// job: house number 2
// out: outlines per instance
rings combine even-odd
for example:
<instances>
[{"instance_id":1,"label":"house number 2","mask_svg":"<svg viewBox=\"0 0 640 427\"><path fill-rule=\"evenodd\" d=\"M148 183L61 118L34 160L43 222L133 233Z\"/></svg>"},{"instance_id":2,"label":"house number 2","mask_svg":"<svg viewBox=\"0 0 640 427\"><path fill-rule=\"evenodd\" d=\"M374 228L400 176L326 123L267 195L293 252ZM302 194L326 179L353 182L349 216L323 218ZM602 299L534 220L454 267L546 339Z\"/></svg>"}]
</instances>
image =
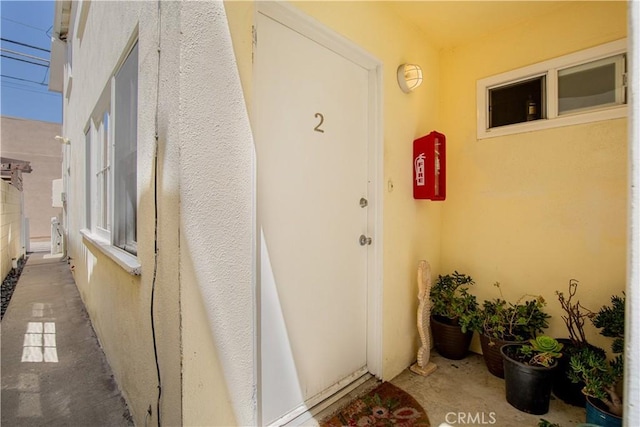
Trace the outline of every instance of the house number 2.
<instances>
[{"instance_id":1,"label":"house number 2","mask_svg":"<svg viewBox=\"0 0 640 427\"><path fill-rule=\"evenodd\" d=\"M319 123L315 126L314 131L322 133L324 133L324 131L321 127L324 121L324 117L323 114L319 113L316 113L314 117L318 119L319 119Z\"/></svg>"}]
</instances>

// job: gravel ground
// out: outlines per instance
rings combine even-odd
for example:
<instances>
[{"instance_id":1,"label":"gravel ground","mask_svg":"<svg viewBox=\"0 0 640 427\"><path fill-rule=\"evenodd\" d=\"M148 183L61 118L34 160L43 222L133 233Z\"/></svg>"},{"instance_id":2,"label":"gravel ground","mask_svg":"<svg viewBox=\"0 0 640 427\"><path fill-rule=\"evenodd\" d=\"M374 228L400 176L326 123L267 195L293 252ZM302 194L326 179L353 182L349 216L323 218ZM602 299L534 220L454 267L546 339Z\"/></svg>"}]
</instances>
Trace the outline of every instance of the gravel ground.
<instances>
[{"instance_id":1,"label":"gravel ground","mask_svg":"<svg viewBox=\"0 0 640 427\"><path fill-rule=\"evenodd\" d=\"M8 306L13 293L16 286L21 273L24 266L28 257L24 257L18 260L18 265L17 269L11 269L7 276L4 280L1 286L1 308L0 319L3 317Z\"/></svg>"}]
</instances>

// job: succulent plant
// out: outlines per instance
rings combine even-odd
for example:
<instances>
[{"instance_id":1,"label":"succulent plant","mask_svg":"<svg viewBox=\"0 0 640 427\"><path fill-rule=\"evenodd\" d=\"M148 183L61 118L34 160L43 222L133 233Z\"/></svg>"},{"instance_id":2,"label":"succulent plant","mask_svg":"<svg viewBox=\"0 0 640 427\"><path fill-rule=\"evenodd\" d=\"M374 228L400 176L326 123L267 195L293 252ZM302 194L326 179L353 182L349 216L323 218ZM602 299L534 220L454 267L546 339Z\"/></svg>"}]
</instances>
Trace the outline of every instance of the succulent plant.
<instances>
[{"instance_id":1,"label":"succulent plant","mask_svg":"<svg viewBox=\"0 0 640 427\"><path fill-rule=\"evenodd\" d=\"M478 320L473 323L476 331L489 337L507 341L524 341L534 337L548 327L548 321L549 315L543 311L546 304L543 296L523 295L514 303L508 302L503 298L500 283L493 284L498 288L501 297L491 300L485 300L482 308L478 313Z\"/></svg>"},{"instance_id":2,"label":"succulent plant","mask_svg":"<svg viewBox=\"0 0 640 427\"><path fill-rule=\"evenodd\" d=\"M531 345L523 344L516 348L518 350L508 355L521 363L533 366L538 366L549 367L559 358L563 356L560 352L564 346L555 339L548 336L539 336L534 339L529 340Z\"/></svg>"},{"instance_id":3,"label":"succulent plant","mask_svg":"<svg viewBox=\"0 0 640 427\"><path fill-rule=\"evenodd\" d=\"M624 359L622 354L624 345L625 296L612 296L610 306L603 306L592 320L593 324L601 330L601 335L613 338L612 351L616 356L609 360L604 350L591 346L583 348L571 357L570 363L572 370L569 375L573 382L583 381L585 385L582 391L585 395L600 399L607 407L610 413L618 416L622 415L623 403L617 389L618 384L624 376Z\"/></svg>"},{"instance_id":4,"label":"succulent plant","mask_svg":"<svg viewBox=\"0 0 640 427\"><path fill-rule=\"evenodd\" d=\"M533 350L537 352L541 352L548 353L554 357L562 357L560 352L563 348L563 344L559 343L556 339L543 335L530 340L531 345Z\"/></svg>"}]
</instances>

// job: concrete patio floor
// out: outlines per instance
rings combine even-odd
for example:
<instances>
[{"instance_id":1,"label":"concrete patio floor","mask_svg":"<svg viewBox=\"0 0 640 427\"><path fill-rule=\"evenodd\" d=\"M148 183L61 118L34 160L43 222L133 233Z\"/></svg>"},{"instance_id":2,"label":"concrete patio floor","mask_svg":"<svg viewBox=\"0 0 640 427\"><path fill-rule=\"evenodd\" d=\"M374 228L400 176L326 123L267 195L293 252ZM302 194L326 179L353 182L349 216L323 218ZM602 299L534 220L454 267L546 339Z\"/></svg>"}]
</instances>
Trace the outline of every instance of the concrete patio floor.
<instances>
[{"instance_id":1,"label":"concrete patio floor","mask_svg":"<svg viewBox=\"0 0 640 427\"><path fill-rule=\"evenodd\" d=\"M436 371L426 378L406 370L390 382L411 394L423 407L427 412L432 426L436 427L444 423L456 426L537 426L541 418L565 427L575 426L585 422L585 409L571 406L552 396L548 413L544 415L535 415L527 414L516 409L506 402L504 380L494 376L487 370L482 355L470 353L465 359L457 361L446 359L432 351L431 359L438 367Z\"/></svg>"},{"instance_id":2,"label":"concrete patio floor","mask_svg":"<svg viewBox=\"0 0 640 427\"><path fill-rule=\"evenodd\" d=\"M446 426L461 427L487 426L506 427L537 427L541 419L566 427L577 426L585 422L585 409L566 404L552 395L548 414L542 415L532 415L517 410L506 401L504 380L494 376L487 370L482 355L471 353L464 359L457 361L444 358L432 351L430 361L437 365L437 370L427 377L420 376L407 369L389 382L410 394L420 403L427 413L432 427ZM311 426L318 426L318 423L349 403L353 399L366 393L380 383L372 378L327 408L315 415L313 419L301 422L300 425Z\"/></svg>"}]
</instances>

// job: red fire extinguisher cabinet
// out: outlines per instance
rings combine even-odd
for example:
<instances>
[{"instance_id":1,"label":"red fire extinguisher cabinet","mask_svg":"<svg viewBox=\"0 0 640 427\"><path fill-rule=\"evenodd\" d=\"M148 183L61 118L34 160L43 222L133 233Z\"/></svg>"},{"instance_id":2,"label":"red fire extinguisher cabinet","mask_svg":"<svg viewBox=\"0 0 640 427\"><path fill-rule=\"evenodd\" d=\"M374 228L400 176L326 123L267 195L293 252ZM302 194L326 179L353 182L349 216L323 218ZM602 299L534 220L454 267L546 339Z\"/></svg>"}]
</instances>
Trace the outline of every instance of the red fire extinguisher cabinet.
<instances>
[{"instance_id":1,"label":"red fire extinguisher cabinet","mask_svg":"<svg viewBox=\"0 0 640 427\"><path fill-rule=\"evenodd\" d=\"M415 140L413 144L413 189L414 199L427 199L437 201L445 200L446 196L446 139L445 135L433 130L431 133Z\"/></svg>"}]
</instances>

